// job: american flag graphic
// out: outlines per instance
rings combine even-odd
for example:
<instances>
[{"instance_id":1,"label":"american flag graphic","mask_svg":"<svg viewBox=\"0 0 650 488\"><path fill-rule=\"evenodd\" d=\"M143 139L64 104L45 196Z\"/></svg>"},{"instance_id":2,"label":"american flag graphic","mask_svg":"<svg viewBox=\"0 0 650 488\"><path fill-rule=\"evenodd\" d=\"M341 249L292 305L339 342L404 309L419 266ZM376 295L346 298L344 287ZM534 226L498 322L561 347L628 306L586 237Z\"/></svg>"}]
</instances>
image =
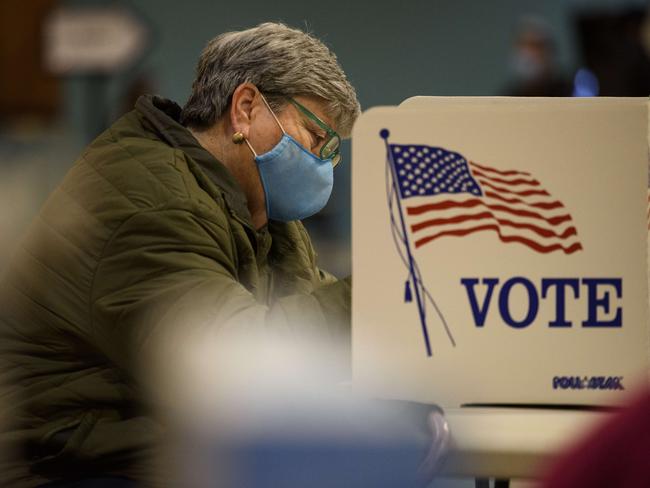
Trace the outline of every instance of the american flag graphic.
<instances>
[{"instance_id":1,"label":"american flag graphic","mask_svg":"<svg viewBox=\"0 0 650 488\"><path fill-rule=\"evenodd\" d=\"M411 245L418 248L441 237L452 236L463 236L482 231L494 231L502 242L522 244L539 253L561 252L571 254L583 249L571 216L562 203L551 195L529 172L497 169L470 161L460 154L443 148L419 145L388 144L389 157L399 197L403 202L403 217L412 237Z\"/></svg>"}]
</instances>

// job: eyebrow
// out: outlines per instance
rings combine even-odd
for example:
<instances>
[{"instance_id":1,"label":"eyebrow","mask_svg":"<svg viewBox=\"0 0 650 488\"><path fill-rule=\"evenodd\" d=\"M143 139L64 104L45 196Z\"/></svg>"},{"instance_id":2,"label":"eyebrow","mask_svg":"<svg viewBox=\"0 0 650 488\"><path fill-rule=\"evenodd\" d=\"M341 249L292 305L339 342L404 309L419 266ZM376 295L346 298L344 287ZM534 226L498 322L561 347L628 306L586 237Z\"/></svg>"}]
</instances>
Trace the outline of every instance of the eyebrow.
<instances>
[{"instance_id":1,"label":"eyebrow","mask_svg":"<svg viewBox=\"0 0 650 488\"><path fill-rule=\"evenodd\" d=\"M313 109L303 105L296 100L290 99L296 109L301 113L303 121L309 121L309 126L303 122L303 125L309 130L315 133L320 137L324 138L331 133L337 134L336 130L332 128L332 124L329 120L329 116L327 119L321 115L317 114Z\"/></svg>"}]
</instances>

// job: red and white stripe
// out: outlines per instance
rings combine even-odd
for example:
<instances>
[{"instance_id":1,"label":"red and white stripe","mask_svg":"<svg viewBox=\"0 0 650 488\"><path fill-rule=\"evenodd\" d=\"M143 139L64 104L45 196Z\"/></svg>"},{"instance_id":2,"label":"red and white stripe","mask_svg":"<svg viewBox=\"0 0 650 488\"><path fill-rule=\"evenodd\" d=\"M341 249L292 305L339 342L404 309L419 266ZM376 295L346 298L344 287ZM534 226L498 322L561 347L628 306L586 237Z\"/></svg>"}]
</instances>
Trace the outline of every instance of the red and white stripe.
<instances>
[{"instance_id":1,"label":"red and white stripe","mask_svg":"<svg viewBox=\"0 0 650 488\"><path fill-rule=\"evenodd\" d=\"M412 234L413 244L417 248L442 236L462 236L482 231L491 231L496 233L501 241L521 243L540 253L559 251L570 254L583 249L570 214L560 201L552 197L530 173L519 171L504 171L469 162L470 171L483 189L484 194L481 198L467 194L444 194L434 197L414 197L409 199L406 214Z\"/></svg>"}]
</instances>

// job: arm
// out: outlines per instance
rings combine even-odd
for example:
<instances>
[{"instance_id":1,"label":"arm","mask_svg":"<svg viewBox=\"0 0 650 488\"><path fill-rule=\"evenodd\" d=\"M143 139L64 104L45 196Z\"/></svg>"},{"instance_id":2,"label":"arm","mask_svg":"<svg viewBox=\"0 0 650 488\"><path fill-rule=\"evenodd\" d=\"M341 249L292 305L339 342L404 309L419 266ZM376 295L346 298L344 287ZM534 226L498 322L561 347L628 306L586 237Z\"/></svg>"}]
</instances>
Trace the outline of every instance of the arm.
<instances>
[{"instance_id":1,"label":"arm","mask_svg":"<svg viewBox=\"0 0 650 488\"><path fill-rule=\"evenodd\" d=\"M249 335L256 340L270 336L334 344L343 333L349 335L349 326L339 322L349 309L349 285L345 282L328 282L314 291L280 296L269 307L259 303L251 293L238 282L234 246L226 219L222 216L207 218L196 212L185 209L166 209L139 212L123 222L106 246L95 275L91 298L93 327L98 345L114 363L131 373L137 366L134 361L150 357L162 343L181 348L183 343L204 337ZM338 314L334 321L329 318L330 314Z\"/></svg>"}]
</instances>

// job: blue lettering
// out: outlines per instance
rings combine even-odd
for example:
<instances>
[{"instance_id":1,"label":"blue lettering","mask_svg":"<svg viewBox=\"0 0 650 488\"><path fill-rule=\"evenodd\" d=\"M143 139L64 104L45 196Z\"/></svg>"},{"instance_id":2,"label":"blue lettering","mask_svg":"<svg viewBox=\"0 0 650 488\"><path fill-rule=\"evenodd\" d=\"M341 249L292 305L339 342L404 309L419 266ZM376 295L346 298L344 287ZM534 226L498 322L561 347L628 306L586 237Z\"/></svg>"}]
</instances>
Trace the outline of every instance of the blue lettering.
<instances>
[{"instance_id":1,"label":"blue lettering","mask_svg":"<svg viewBox=\"0 0 650 488\"><path fill-rule=\"evenodd\" d=\"M499 307L500 313L504 321L510 326L514 328L524 328L530 325L535 319L537 315L539 306L539 300L535 286L527 279L523 277L513 277L504 283L499 294ZM509 308L509 298L512 287L518 284L523 285L528 293L528 311L526 315L521 321L517 321L512 318Z\"/></svg>"},{"instance_id":2,"label":"blue lettering","mask_svg":"<svg viewBox=\"0 0 650 488\"><path fill-rule=\"evenodd\" d=\"M622 311L621 307L616 308L614 317L609 320L603 318L599 318L599 308L602 308L606 315L610 315L610 291L604 291L603 296L598 298L598 287L608 286L613 287L616 293L616 298L622 298L622 280L613 278L583 278L582 283L587 286L588 306L588 319L582 322L583 327L622 327Z\"/></svg>"},{"instance_id":3,"label":"blue lettering","mask_svg":"<svg viewBox=\"0 0 650 488\"><path fill-rule=\"evenodd\" d=\"M499 312L504 323L516 329L526 328L536 320L540 306L540 300L555 299L555 317L548 322L549 327L565 328L572 327L573 323L567 315L568 288L573 294L573 298L578 300L581 296L580 284L586 287L585 297L587 302L587 318L580 323L584 327L608 327L613 328L622 327L622 319L623 311L620 302L622 298L622 278L542 278L539 293L535 284L525 277L517 276L505 281L498 292L498 302ZM484 327L489 311L492 298L500 278L461 278L460 282L465 288L476 327ZM524 317L519 320L512 317L510 296L512 289L517 285L523 286L527 295L528 303ZM476 287L480 284L485 286L485 292L481 300L477 295Z\"/></svg>"},{"instance_id":4,"label":"blue lettering","mask_svg":"<svg viewBox=\"0 0 650 488\"><path fill-rule=\"evenodd\" d=\"M474 287L480 281L476 278L461 278L461 284L465 286L475 323L477 327L482 327L485 323L492 295L495 287L499 281L497 278L483 278L481 283L488 286L482 306L479 306Z\"/></svg>"},{"instance_id":5,"label":"blue lettering","mask_svg":"<svg viewBox=\"0 0 650 488\"><path fill-rule=\"evenodd\" d=\"M571 327L573 322L567 321L565 312L566 308L566 300L565 291L568 286L573 290L574 297L579 299L579 280L576 278L543 278L541 284L541 296L543 299L547 297L547 292L551 287L556 286L556 291L555 295L556 299L556 314L555 319L547 324L551 327Z\"/></svg>"}]
</instances>

